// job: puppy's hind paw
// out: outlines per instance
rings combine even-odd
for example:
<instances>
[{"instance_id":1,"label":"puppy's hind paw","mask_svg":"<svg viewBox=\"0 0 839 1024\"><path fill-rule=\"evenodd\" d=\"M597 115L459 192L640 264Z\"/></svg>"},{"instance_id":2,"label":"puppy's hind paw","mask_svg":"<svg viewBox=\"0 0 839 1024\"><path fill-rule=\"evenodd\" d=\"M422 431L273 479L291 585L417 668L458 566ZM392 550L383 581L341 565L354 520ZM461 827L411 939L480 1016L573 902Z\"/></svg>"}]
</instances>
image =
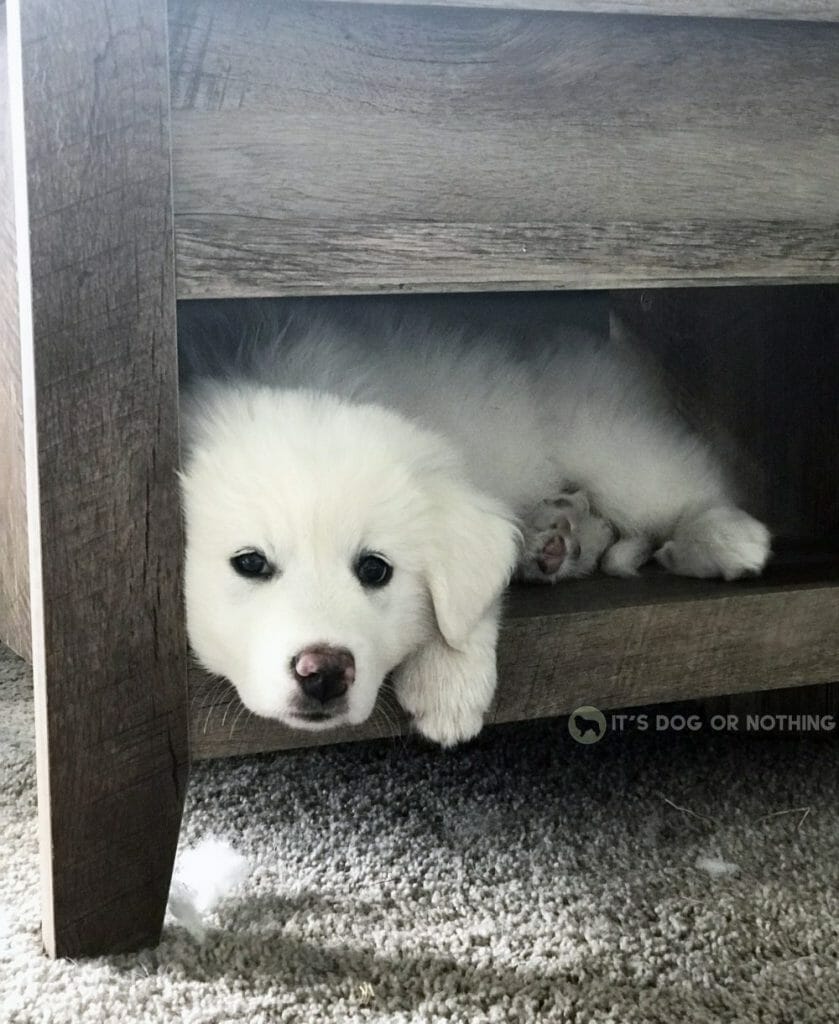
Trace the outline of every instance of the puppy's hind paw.
<instances>
[{"instance_id":1,"label":"puppy's hind paw","mask_svg":"<svg viewBox=\"0 0 839 1024\"><path fill-rule=\"evenodd\" d=\"M639 570L650 558L652 551L652 545L647 537L639 536L622 538L612 545L604 554L600 564L602 570L605 574L627 578L638 575Z\"/></svg>"},{"instance_id":2,"label":"puppy's hind paw","mask_svg":"<svg viewBox=\"0 0 839 1024\"><path fill-rule=\"evenodd\" d=\"M557 499L543 501L525 520L525 546L516 573L518 579L535 582L555 582L560 579L585 576L594 570L601 555L613 540L612 530L606 521L592 513L586 495L580 491L562 493Z\"/></svg>"},{"instance_id":3,"label":"puppy's hind paw","mask_svg":"<svg viewBox=\"0 0 839 1024\"><path fill-rule=\"evenodd\" d=\"M771 536L766 526L735 506L720 506L687 517L677 525L673 535L655 554L656 560L667 569L676 574L702 578L717 577L733 580L743 576L759 574L763 570L771 551Z\"/></svg>"}]
</instances>

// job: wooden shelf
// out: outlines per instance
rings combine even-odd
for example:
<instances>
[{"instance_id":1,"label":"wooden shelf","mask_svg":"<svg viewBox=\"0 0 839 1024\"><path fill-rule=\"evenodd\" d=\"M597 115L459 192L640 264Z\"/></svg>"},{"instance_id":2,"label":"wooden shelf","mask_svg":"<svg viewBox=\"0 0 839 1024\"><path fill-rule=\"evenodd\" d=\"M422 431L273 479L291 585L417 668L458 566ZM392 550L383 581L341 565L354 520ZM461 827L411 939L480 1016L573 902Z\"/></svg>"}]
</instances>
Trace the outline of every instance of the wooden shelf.
<instances>
[{"instance_id":1,"label":"wooden shelf","mask_svg":"<svg viewBox=\"0 0 839 1024\"><path fill-rule=\"evenodd\" d=\"M701 17L827 21L839 21L839 4L831 0L811 0L801 3L794 0L698 0L579 0L475 0L331 0L331 2L356 3L372 3L397 6L489 8L513 11L524 10Z\"/></svg>"},{"instance_id":2,"label":"wooden shelf","mask_svg":"<svg viewBox=\"0 0 839 1024\"><path fill-rule=\"evenodd\" d=\"M651 568L633 581L598 576L549 588L532 586L511 588L499 650L499 690L489 721L500 722L559 715L585 703L610 708L839 680L839 549L799 548L781 553L762 578L729 583L680 579ZM232 687L195 669L191 675L192 755L195 759L366 739L398 734L411 728L405 716L394 712L393 696L362 726L312 734L298 732L244 713Z\"/></svg>"},{"instance_id":3,"label":"wooden shelf","mask_svg":"<svg viewBox=\"0 0 839 1024\"><path fill-rule=\"evenodd\" d=\"M736 597L772 595L782 592L833 586L839 586L839 548L818 544L798 545L782 546L763 575L730 583L719 580L697 580L674 576L656 567L647 567L639 577L630 580L600 575L547 588L536 585L518 586L511 589L506 612L507 621L612 610L632 606L650 606L686 602L726 600Z\"/></svg>"}]
</instances>

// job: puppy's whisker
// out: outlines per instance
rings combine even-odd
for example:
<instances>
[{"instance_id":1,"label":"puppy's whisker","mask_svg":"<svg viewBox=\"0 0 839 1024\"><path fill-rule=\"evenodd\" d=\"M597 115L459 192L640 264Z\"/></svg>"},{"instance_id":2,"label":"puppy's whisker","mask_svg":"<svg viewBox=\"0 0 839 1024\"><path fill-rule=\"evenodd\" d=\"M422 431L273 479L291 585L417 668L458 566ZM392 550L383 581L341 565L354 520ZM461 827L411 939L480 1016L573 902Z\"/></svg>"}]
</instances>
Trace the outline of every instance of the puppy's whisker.
<instances>
[{"instance_id":1,"label":"puppy's whisker","mask_svg":"<svg viewBox=\"0 0 839 1024\"><path fill-rule=\"evenodd\" d=\"M221 726L223 728L225 724L228 713L233 703L234 698L231 696L226 705L222 719Z\"/></svg>"},{"instance_id":2,"label":"puppy's whisker","mask_svg":"<svg viewBox=\"0 0 839 1024\"><path fill-rule=\"evenodd\" d=\"M219 699L223 694L230 684L222 677L214 677L211 687L209 697L200 688L193 694L190 702L193 710L197 701L203 697L208 700L206 706L211 709L219 703Z\"/></svg>"},{"instance_id":3,"label":"puppy's whisker","mask_svg":"<svg viewBox=\"0 0 839 1024\"><path fill-rule=\"evenodd\" d=\"M389 713L387 708L384 703L380 703L377 709L376 718L381 722L383 722L388 732L393 732L395 727L394 721Z\"/></svg>"},{"instance_id":4,"label":"puppy's whisker","mask_svg":"<svg viewBox=\"0 0 839 1024\"><path fill-rule=\"evenodd\" d=\"M223 705L218 698L222 697L225 691L225 685L215 689L210 703L208 707L203 729L203 733L206 734L213 712ZM231 694L224 704L225 710L224 714L226 718L227 711L235 698L235 694ZM222 725L225 723L223 719Z\"/></svg>"},{"instance_id":5,"label":"puppy's whisker","mask_svg":"<svg viewBox=\"0 0 839 1024\"><path fill-rule=\"evenodd\" d=\"M232 739L235 729L237 723L244 712L248 712L248 710L243 703L233 720L230 731L229 738Z\"/></svg>"},{"instance_id":6,"label":"puppy's whisker","mask_svg":"<svg viewBox=\"0 0 839 1024\"><path fill-rule=\"evenodd\" d=\"M194 710L197 702L206 697L206 692L201 688L197 688L191 693L190 700L190 708ZM210 701L212 704L213 695L215 692L218 685L216 681L212 688L211 693Z\"/></svg>"},{"instance_id":7,"label":"puppy's whisker","mask_svg":"<svg viewBox=\"0 0 839 1024\"><path fill-rule=\"evenodd\" d=\"M401 723L403 711L391 689L386 689L381 692L377 709L387 728L388 736L394 743L398 743L403 749L407 749L407 743Z\"/></svg>"}]
</instances>

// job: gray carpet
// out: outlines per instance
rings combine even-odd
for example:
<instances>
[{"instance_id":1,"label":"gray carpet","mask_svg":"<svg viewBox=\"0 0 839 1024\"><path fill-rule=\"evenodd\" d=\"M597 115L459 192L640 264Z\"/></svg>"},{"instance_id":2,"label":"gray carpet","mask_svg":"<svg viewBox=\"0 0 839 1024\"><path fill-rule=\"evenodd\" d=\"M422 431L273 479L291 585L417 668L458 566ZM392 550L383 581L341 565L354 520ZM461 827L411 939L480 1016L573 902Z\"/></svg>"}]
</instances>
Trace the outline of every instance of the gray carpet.
<instances>
[{"instance_id":1,"label":"gray carpet","mask_svg":"<svg viewBox=\"0 0 839 1024\"><path fill-rule=\"evenodd\" d=\"M0 1019L11 1024L82 1022L273 1022L542 1021L560 1024L707 1024L829 1024L839 1021L839 766L832 740L629 734L584 747L571 741L563 721L491 730L467 748L443 754L411 739L203 764L194 769L184 832L187 844L210 832L227 838L254 863L249 881L220 906L203 947L170 919L158 950L77 964L47 961L40 952L37 916L35 798L31 707L25 670L15 658L0 653L0 787L2 867L0 898ZM715 878L695 865L704 854L739 865L735 876Z\"/></svg>"}]
</instances>

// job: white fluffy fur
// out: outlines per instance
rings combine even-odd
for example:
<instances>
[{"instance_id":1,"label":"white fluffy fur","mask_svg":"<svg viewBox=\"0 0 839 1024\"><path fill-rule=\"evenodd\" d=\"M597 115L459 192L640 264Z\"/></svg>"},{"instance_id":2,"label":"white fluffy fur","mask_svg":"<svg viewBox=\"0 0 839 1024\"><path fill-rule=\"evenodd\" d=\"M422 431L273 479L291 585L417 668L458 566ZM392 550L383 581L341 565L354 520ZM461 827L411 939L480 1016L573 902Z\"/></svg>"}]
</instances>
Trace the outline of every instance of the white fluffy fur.
<instances>
[{"instance_id":1,"label":"white fluffy fur","mask_svg":"<svg viewBox=\"0 0 839 1024\"><path fill-rule=\"evenodd\" d=\"M371 713L382 679L394 669L396 693L425 735L448 745L477 733L495 686L495 649L500 595L516 566L524 578L541 578L533 558L552 535L562 536L570 557L544 580L586 573L598 563L614 574L631 575L653 553L671 572L730 578L761 570L770 550L767 530L733 504L719 466L706 447L673 417L635 366L595 339L569 335L524 358L500 336L441 336L433 324L411 319L361 322L328 317L306 308L252 332L256 342L228 344L212 373L192 379L182 406L186 448L183 479L187 530L186 596L190 642L204 666L233 680L245 705L258 714L288 720L297 687L288 667L296 652L315 642L347 647L356 659L356 674L343 722L361 722ZM388 587L365 591L351 573L353 561L364 548L384 554L396 569ZM260 548L282 571L267 583L244 580L229 567L230 556L247 547ZM211 342L200 327L187 332L187 364Z\"/></svg>"}]
</instances>

